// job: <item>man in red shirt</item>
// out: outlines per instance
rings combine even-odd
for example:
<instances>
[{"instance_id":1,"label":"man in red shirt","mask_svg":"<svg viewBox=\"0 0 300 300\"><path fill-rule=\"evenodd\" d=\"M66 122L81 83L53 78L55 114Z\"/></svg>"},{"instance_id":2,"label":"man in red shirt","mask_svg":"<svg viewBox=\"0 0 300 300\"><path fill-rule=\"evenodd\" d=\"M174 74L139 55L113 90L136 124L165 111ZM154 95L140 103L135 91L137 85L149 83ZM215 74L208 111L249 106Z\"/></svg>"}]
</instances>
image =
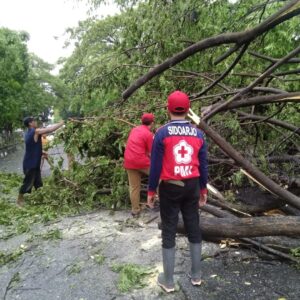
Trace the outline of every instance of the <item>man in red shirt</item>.
<instances>
[{"instance_id":1,"label":"man in red shirt","mask_svg":"<svg viewBox=\"0 0 300 300\"><path fill-rule=\"evenodd\" d=\"M153 138L153 133L151 132L154 122L154 115L150 113L143 113L141 120L143 124L132 129L129 135L126 145L124 157L124 166L128 173L129 185L130 197L132 208L132 214L134 217L139 215L141 209L140 206L140 200L141 178L143 174L149 175L150 159L150 155L152 146Z\"/></svg>"},{"instance_id":2,"label":"man in red shirt","mask_svg":"<svg viewBox=\"0 0 300 300\"><path fill-rule=\"evenodd\" d=\"M166 292L171 292L175 290L173 277L174 271L176 226L177 227L179 210L181 211L189 242L191 258L191 265L190 278L193 285L201 285L200 265L201 255L201 234L199 224L199 218L198 207L204 205L207 199L207 191L206 187L208 174L207 169L207 157L206 144L202 132L185 119L190 107L190 101L188 96L184 93L180 91L175 91L168 96L168 111L171 121L157 130L153 143L151 158L151 166L149 180L148 197L147 201L149 206L153 207L156 191L159 184L160 210L162 229L162 245L163 267L164 272L159 274L158 279L158 285L162 287Z\"/></svg>"}]
</instances>

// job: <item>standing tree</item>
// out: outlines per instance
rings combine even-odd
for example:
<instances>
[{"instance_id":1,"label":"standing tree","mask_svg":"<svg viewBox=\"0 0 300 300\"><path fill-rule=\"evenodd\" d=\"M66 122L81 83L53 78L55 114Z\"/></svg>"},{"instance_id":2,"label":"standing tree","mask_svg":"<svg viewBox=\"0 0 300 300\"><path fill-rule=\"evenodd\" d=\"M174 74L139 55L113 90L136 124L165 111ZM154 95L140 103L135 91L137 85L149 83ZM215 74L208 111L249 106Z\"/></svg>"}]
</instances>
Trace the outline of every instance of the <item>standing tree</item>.
<instances>
[{"instance_id":1,"label":"standing tree","mask_svg":"<svg viewBox=\"0 0 300 300\"><path fill-rule=\"evenodd\" d=\"M28 78L29 68L29 56L27 51L26 42L29 36L25 33L18 33L2 27L0 30L0 67L1 71L0 78L0 106L1 110L0 119L0 128L12 129L13 124L17 122L20 118L19 111L20 100L19 96L22 91L24 85Z\"/></svg>"},{"instance_id":2,"label":"standing tree","mask_svg":"<svg viewBox=\"0 0 300 300\"><path fill-rule=\"evenodd\" d=\"M0 127L5 129L11 131L14 126L21 126L23 117L29 115L41 116L46 120L49 115L50 109L54 106L62 107L68 97L68 92L65 85L58 77L51 75L51 71L53 66L45 62L34 54L28 53L26 43L30 36L24 32L17 32L4 28L0 28L0 66L1 70L0 79L0 105L1 109L0 120Z\"/></svg>"}]
</instances>

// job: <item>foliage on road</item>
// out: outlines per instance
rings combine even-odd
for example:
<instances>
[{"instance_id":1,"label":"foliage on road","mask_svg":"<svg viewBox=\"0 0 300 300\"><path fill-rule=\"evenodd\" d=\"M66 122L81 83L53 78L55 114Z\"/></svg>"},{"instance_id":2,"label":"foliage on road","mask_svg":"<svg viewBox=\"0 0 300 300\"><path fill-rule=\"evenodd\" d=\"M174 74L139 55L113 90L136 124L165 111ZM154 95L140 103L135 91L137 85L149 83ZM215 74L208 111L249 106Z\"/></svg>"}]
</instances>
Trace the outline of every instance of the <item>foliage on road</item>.
<instances>
[{"instance_id":1,"label":"foliage on road","mask_svg":"<svg viewBox=\"0 0 300 300\"><path fill-rule=\"evenodd\" d=\"M146 284L145 280L147 276L149 276L153 271L148 267L146 267L139 265L128 263L126 264L116 264L112 266L112 270L115 272L119 273L118 288L121 292L128 292L132 290L132 289L136 289L144 287Z\"/></svg>"}]
</instances>

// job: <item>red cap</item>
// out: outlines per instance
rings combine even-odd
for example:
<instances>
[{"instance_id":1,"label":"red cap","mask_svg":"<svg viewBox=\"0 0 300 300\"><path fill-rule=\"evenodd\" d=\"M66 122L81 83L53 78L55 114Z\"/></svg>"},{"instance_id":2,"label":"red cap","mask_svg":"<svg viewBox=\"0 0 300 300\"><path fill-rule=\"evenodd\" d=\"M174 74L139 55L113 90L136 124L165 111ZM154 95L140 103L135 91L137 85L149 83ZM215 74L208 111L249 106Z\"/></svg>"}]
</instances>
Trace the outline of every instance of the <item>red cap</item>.
<instances>
[{"instance_id":1,"label":"red cap","mask_svg":"<svg viewBox=\"0 0 300 300\"><path fill-rule=\"evenodd\" d=\"M184 113L188 111L190 107L190 101L188 95L180 91L174 91L176 92L172 92L168 97L168 102L167 106L169 111L171 112L180 113Z\"/></svg>"},{"instance_id":2,"label":"red cap","mask_svg":"<svg viewBox=\"0 0 300 300\"><path fill-rule=\"evenodd\" d=\"M141 121L144 122L154 122L154 115L151 113L144 113L141 118Z\"/></svg>"}]
</instances>

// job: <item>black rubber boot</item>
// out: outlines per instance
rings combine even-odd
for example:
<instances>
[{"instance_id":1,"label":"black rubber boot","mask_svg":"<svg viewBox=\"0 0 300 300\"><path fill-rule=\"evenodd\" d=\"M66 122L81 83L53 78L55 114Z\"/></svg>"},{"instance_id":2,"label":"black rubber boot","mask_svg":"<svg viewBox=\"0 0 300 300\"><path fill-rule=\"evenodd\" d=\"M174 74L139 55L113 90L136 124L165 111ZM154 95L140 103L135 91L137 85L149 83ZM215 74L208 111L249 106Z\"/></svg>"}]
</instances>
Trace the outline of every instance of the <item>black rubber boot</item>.
<instances>
[{"instance_id":1,"label":"black rubber boot","mask_svg":"<svg viewBox=\"0 0 300 300\"><path fill-rule=\"evenodd\" d=\"M168 293L175 291L175 288L173 276L174 272L175 254L175 247L167 249L166 248L162 248L163 266L164 273L160 273L158 276L158 280L157 281L159 286L161 287Z\"/></svg>"},{"instance_id":2,"label":"black rubber boot","mask_svg":"<svg viewBox=\"0 0 300 300\"><path fill-rule=\"evenodd\" d=\"M190 243L190 247L191 263L191 275L190 273L191 283L194 285L201 285L201 274L200 270L201 266L201 243Z\"/></svg>"}]
</instances>

